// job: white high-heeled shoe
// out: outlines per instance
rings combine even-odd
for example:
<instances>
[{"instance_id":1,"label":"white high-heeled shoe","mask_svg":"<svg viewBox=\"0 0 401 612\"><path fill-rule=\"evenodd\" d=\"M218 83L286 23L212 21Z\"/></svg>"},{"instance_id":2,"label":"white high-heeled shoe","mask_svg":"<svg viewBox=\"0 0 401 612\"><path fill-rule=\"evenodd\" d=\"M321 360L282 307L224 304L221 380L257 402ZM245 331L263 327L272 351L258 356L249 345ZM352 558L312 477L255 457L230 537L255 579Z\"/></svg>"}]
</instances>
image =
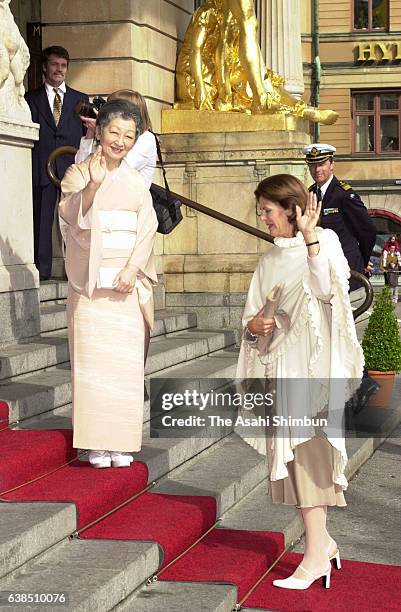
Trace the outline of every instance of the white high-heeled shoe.
<instances>
[{"instance_id":1,"label":"white high-heeled shoe","mask_svg":"<svg viewBox=\"0 0 401 612\"><path fill-rule=\"evenodd\" d=\"M329 557L330 562L333 561L333 564L336 569L339 570L341 569L341 562L339 550L336 544L336 549L334 552L330 553L330 545L336 541L332 540L331 539L331 543L329 546L327 550Z\"/></svg>"},{"instance_id":2,"label":"white high-heeled shoe","mask_svg":"<svg viewBox=\"0 0 401 612\"><path fill-rule=\"evenodd\" d=\"M339 550L337 549L334 554L329 555L329 560L334 562L333 563L334 567L338 570L340 570L342 566L341 567L341 562Z\"/></svg>"},{"instance_id":3,"label":"white high-heeled shoe","mask_svg":"<svg viewBox=\"0 0 401 612\"><path fill-rule=\"evenodd\" d=\"M277 587L282 588L296 590L305 590L309 588L314 582L320 578L322 578L322 583L324 587L328 589L330 587L331 565L330 563L328 569L321 574L317 576L314 575L303 567L301 564L299 567L312 578L305 580L295 578L291 576L285 579L274 580L273 585Z\"/></svg>"}]
</instances>

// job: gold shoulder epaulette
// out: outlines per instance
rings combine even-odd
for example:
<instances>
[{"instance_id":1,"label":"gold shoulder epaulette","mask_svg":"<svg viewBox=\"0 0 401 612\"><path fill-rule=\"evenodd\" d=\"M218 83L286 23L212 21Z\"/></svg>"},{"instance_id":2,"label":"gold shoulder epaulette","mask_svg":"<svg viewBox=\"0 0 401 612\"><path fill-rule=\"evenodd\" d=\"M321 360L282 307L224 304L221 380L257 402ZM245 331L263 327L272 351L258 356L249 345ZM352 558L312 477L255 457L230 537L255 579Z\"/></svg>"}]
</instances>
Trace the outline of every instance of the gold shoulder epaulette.
<instances>
[{"instance_id":1,"label":"gold shoulder epaulette","mask_svg":"<svg viewBox=\"0 0 401 612\"><path fill-rule=\"evenodd\" d=\"M343 189L346 190L352 189L352 187L347 183L343 181L340 181L340 184Z\"/></svg>"}]
</instances>

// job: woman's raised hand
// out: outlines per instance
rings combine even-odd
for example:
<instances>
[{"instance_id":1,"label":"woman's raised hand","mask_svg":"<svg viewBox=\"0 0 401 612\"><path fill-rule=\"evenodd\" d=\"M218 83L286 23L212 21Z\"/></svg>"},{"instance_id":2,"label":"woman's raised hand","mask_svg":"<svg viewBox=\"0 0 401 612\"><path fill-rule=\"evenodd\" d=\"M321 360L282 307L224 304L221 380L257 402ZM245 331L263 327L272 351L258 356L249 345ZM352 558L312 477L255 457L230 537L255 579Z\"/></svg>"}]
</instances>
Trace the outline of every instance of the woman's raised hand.
<instances>
[{"instance_id":1,"label":"woman's raised hand","mask_svg":"<svg viewBox=\"0 0 401 612\"><path fill-rule=\"evenodd\" d=\"M315 193L309 191L307 203L304 213L302 214L301 208L297 205L296 208L296 220L298 228L304 236L309 235L314 231L319 220L321 209L321 202L317 202L317 198Z\"/></svg>"},{"instance_id":2,"label":"woman's raised hand","mask_svg":"<svg viewBox=\"0 0 401 612\"><path fill-rule=\"evenodd\" d=\"M105 177L106 173L106 162L105 158L102 153L102 148L103 147L99 146L96 151L94 155L90 158L89 166L90 180L94 185L99 186L103 181Z\"/></svg>"},{"instance_id":3,"label":"woman's raised hand","mask_svg":"<svg viewBox=\"0 0 401 612\"><path fill-rule=\"evenodd\" d=\"M276 326L274 318L264 318L263 316L264 306L253 319L250 320L247 325L249 331L253 334L259 336L267 336L273 333Z\"/></svg>"}]
</instances>

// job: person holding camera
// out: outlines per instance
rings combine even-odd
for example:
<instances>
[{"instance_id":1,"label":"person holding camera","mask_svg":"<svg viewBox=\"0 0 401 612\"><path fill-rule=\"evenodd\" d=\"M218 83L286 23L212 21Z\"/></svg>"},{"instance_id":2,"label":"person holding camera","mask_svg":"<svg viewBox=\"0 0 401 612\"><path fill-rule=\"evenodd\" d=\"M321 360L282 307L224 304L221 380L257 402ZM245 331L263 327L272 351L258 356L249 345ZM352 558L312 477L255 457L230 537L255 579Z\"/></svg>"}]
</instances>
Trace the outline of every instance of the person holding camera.
<instances>
[{"instance_id":1,"label":"person holding camera","mask_svg":"<svg viewBox=\"0 0 401 612\"><path fill-rule=\"evenodd\" d=\"M114 92L108 96L108 101L119 99L127 99L137 106L140 110L144 131L138 138L134 146L127 154L127 163L141 173L149 189L151 186L156 168L157 152L155 136L152 131L152 126L145 99L140 93L129 89L122 89ZM75 157L75 162L78 163L85 160L92 152L94 145L96 122L95 117L100 107L99 103L95 106L90 107L85 111L82 107L80 117L87 128L86 136L81 138L79 150ZM103 98L97 98L101 104Z\"/></svg>"},{"instance_id":2,"label":"person holding camera","mask_svg":"<svg viewBox=\"0 0 401 612\"><path fill-rule=\"evenodd\" d=\"M125 158L143 130L139 109L127 100L117 99L102 105L96 120L96 136L100 143L95 153L82 163L70 167L61 183L62 197L59 206L60 223L66 244L66 269L68 280L67 314L73 388L73 447L89 449L89 463L97 468L128 467L133 461L132 453L140 450L142 441L144 390L144 342L145 326L153 328L154 314L152 287L157 281L153 249L158 224L150 193L138 171L130 167Z\"/></svg>"},{"instance_id":3,"label":"person holding camera","mask_svg":"<svg viewBox=\"0 0 401 612\"><path fill-rule=\"evenodd\" d=\"M39 140L35 142L32 152L33 214L34 226L34 252L35 264L39 271L41 280L46 280L51 276L52 264L52 230L54 215L54 211L58 195L57 189L50 180L47 174L46 167L48 158L51 152L58 147L67 145L78 147L85 130L82 122L74 109L79 101L89 102L88 95L68 87L65 82L69 64L69 55L67 50L60 46L52 46L43 50L42 59L44 82L39 88L26 93L25 97L30 108L33 122L40 124ZM75 161L71 155L62 155L57 158L55 165L55 172L59 179L63 179L66 169Z\"/></svg>"}]
</instances>

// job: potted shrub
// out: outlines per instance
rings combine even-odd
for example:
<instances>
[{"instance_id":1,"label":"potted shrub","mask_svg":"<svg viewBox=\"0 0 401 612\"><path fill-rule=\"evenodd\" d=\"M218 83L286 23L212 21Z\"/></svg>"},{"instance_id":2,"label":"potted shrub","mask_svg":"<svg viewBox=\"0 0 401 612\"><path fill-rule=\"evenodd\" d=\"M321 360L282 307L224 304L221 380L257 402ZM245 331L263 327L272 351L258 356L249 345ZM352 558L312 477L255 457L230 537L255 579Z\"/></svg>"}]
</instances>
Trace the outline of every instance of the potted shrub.
<instances>
[{"instance_id":1,"label":"potted shrub","mask_svg":"<svg viewBox=\"0 0 401 612\"><path fill-rule=\"evenodd\" d=\"M388 406L391 400L392 391L394 382L395 373L401 371L401 338L390 289L387 285L377 297L362 342L365 360L365 366L370 377L377 381L380 386L380 390L369 403L378 406Z\"/></svg>"}]
</instances>

